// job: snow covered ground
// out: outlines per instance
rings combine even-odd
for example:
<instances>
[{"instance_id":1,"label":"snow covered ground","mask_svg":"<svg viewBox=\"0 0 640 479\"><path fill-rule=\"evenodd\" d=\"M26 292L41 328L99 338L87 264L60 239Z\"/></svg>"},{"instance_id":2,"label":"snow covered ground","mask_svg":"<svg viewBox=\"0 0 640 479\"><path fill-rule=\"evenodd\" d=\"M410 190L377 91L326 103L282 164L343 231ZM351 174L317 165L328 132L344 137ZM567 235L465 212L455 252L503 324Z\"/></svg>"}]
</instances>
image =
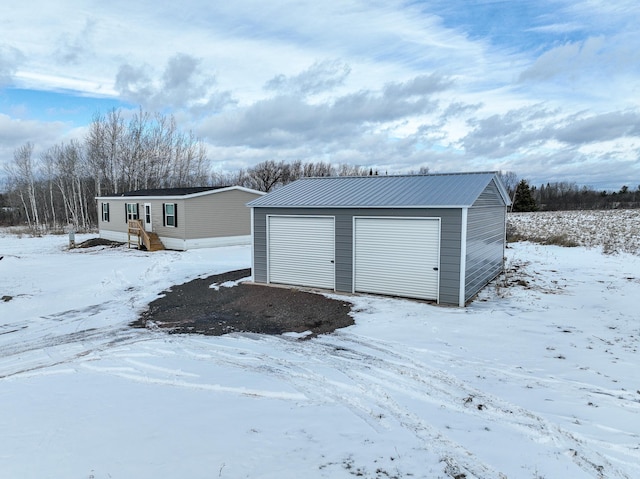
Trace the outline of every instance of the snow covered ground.
<instances>
[{"instance_id":1,"label":"snow covered ground","mask_svg":"<svg viewBox=\"0 0 640 479\"><path fill-rule=\"evenodd\" d=\"M622 209L618 210L570 211L556 211L525 213L509 213L509 222L515 229L516 233L526 238L535 238L543 240L553 237L563 236L579 245L591 248L598 248L608 254L623 252L635 254L640 254L640 209Z\"/></svg>"},{"instance_id":2,"label":"snow covered ground","mask_svg":"<svg viewBox=\"0 0 640 479\"><path fill-rule=\"evenodd\" d=\"M127 327L147 304L170 285L250 265L249 247L230 247L178 252L144 252L125 248L68 249L65 236L17 237L0 231L0 431L0 478L66 478L352 478L640 478L640 377L638 373L640 322L637 304L640 287L640 257L627 254L603 255L600 250L516 243L507 250L509 274L488 288L466 309L440 307L413 301L361 295L347 298L355 304L355 325L312 340L247 334L213 337L174 335Z\"/></svg>"}]
</instances>

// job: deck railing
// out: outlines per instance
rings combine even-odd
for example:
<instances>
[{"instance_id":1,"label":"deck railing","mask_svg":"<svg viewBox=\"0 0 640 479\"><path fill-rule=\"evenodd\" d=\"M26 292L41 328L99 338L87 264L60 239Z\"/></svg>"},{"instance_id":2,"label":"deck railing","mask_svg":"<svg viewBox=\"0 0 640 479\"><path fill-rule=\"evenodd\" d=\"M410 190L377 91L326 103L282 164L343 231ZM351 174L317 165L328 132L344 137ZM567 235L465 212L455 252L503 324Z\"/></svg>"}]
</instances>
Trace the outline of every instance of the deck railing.
<instances>
[{"instance_id":1,"label":"deck railing","mask_svg":"<svg viewBox=\"0 0 640 479\"><path fill-rule=\"evenodd\" d=\"M131 247L132 241L132 236L136 236L136 243L139 249L143 244L147 250L151 250L151 240L148 234L145 230L143 226L142 221L138 219L129 219L128 222L128 241L129 247Z\"/></svg>"}]
</instances>

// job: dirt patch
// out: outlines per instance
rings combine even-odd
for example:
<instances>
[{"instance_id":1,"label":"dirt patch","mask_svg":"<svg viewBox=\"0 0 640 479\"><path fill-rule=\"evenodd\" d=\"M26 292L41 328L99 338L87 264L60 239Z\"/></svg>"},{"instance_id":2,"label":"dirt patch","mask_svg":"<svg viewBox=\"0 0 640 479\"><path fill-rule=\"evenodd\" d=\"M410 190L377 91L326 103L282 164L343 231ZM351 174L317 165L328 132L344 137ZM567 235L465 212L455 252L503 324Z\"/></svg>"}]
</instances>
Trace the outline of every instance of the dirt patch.
<instances>
[{"instance_id":1,"label":"dirt patch","mask_svg":"<svg viewBox=\"0 0 640 479\"><path fill-rule=\"evenodd\" d=\"M157 327L165 329L172 333L193 333L216 336L234 332L251 332L277 335L289 332L302 333L311 331L310 337L354 324L350 314L352 303L331 299L319 294L293 289L241 283L235 284L239 280L247 278L252 274L248 268L195 280L173 287L151 303L148 308L132 326L139 327Z\"/></svg>"},{"instance_id":2,"label":"dirt patch","mask_svg":"<svg viewBox=\"0 0 640 479\"><path fill-rule=\"evenodd\" d=\"M81 243L76 245L76 248L89 248L93 247L102 246L119 247L125 243L110 240L102 238L91 238Z\"/></svg>"}]
</instances>

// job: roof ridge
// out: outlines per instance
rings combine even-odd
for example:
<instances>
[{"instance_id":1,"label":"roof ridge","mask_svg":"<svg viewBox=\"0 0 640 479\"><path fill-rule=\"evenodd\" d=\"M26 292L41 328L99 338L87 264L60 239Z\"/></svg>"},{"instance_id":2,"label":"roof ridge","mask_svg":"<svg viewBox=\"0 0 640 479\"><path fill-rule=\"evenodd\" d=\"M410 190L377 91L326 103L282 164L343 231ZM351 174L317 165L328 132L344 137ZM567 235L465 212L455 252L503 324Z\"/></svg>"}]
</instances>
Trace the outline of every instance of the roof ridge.
<instances>
[{"instance_id":1,"label":"roof ridge","mask_svg":"<svg viewBox=\"0 0 640 479\"><path fill-rule=\"evenodd\" d=\"M477 172L459 172L437 173L415 174L380 175L364 175L356 176L346 175L324 176L309 176L301 177L297 180L322 179L355 179L378 178L392 178L415 177L424 177L447 176L475 175L488 174L499 174L499 171L479 171Z\"/></svg>"}]
</instances>

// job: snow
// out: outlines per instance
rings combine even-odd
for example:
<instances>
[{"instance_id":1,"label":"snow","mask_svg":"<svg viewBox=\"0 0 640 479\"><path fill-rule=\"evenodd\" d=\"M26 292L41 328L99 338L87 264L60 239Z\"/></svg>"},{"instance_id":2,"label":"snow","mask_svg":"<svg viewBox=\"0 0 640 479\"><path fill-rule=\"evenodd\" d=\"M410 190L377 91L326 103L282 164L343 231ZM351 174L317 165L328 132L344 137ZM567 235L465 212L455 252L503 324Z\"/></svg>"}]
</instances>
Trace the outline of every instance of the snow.
<instances>
[{"instance_id":1,"label":"snow","mask_svg":"<svg viewBox=\"0 0 640 479\"><path fill-rule=\"evenodd\" d=\"M640 209L609 210L547 211L528 213L509 213L509 223L515 228L515 232L527 238L537 237L544 240L553 237L565 237L579 245L594 248L600 249L606 253L614 253L623 252L635 254L640 254Z\"/></svg>"},{"instance_id":2,"label":"snow","mask_svg":"<svg viewBox=\"0 0 640 479\"><path fill-rule=\"evenodd\" d=\"M176 283L250 266L250 248L241 246L174 252L144 252L124 247L68 250L66 236L19 237L0 230L0 443L0 477L13 478L289 478L389 478L640 478L640 384L637 371L640 328L636 303L640 286L640 257L625 253L606 255L596 248L566 248L517 242L507 249L507 275L488 287L467 309L440 307L416 301L363 295L329 296L354 302L355 325L310 340L301 335L234 334L217 338L129 328L146 305Z\"/></svg>"}]
</instances>

